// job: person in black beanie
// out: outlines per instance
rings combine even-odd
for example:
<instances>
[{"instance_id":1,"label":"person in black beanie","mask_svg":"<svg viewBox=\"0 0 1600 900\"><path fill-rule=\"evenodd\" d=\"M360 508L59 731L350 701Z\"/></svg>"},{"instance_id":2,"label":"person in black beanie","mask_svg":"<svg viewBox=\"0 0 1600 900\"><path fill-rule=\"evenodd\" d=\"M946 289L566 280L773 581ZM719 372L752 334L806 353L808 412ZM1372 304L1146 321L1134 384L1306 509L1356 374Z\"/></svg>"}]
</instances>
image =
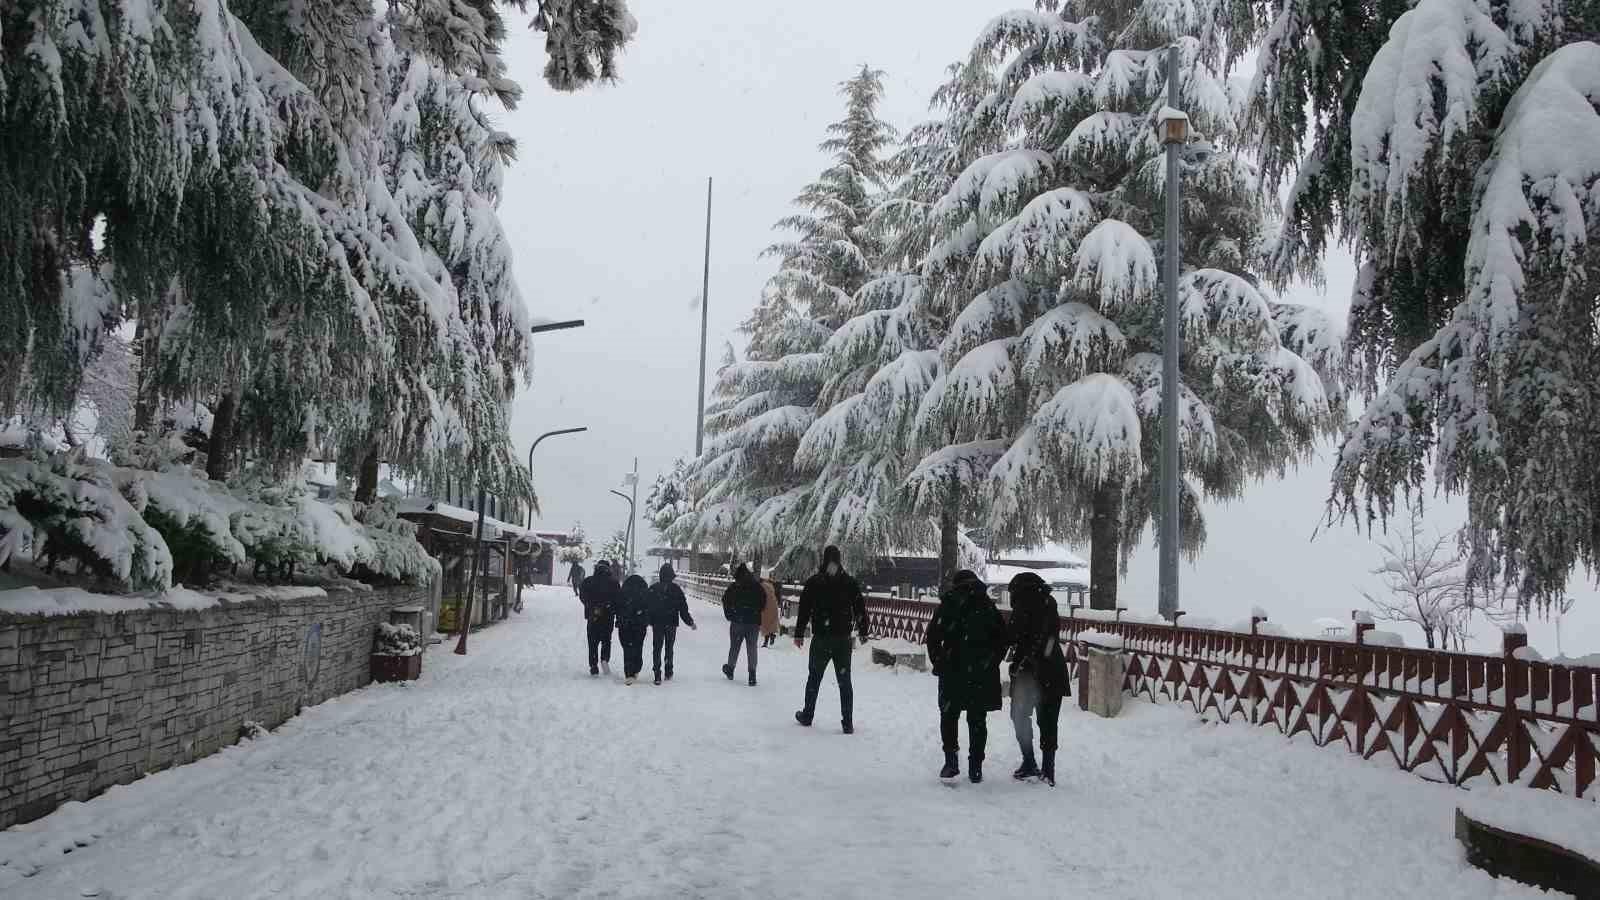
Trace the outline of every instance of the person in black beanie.
<instances>
[{"instance_id":1,"label":"person in black beanie","mask_svg":"<svg viewBox=\"0 0 1600 900\"><path fill-rule=\"evenodd\" d=\"M945 780L959 776L959 718L964 711L967 715L969 742L969 781L980 784L987 737L986 715L1002 708L999 668L1009 644L1005 621L978 576L967 569L957 572L927 627L925 636L929 662L938 680L940 727L945 763L939 774Z\"/></svg>"},{"instance_id":2,"label":"person in black beanie","mask_svg":"<svg viewBox=\"0 0 1600 900\"><path fill-rule=\"evenodd\" d=\"M1055 785L1055 758L1058 745L1058 724L1063 698L1071 694L1065 658L1059 642L1059 622L1057 606L1047 584L1035 572L1024 572L1013 578L1008 587L1012 612L1010 619L1010 713L1023 761L1012 776L1019 780L1037 777L1049 785ZM1033 721L1037 718L1043 766L1036 764L1033 742Z\"/></svg>"},{"instance_id":3,"label":"person in black beanie","mask_svg":"<svg viewBox=\"0 0 1600 900\"><path fill-rule=\"evenodd\" d=\"M652 637L652 655L654 674L654 684L662 684L663 668L662 652L665 648L665 677L669 682L673 676L674 644L679 621L693 629L697 628L689 611L686 597L682 589L675 581L675 572L671 564L664 564L659 571L659 580L650 587L650 621Z\"/></svg>"},{"instance_id":4,"label":"person in black beanie","mask_svg":"<svg viewBox=\"0 0 1600 900\"><path fill-rule=\"evenodd\" d=\"M812 724L821 683L829 664L833 666L839 691L842 732L848 735L853 733L853 689L850 671L852 651L852 630L857 631L862 645L868 641L868 623L864 597L858 582L842 568L842 554L836 546L827 546L824 551L822 564L818 572L806 581L801 593L794 640L796 648L804 647L808 625L814 625L816 632L809 655L809 669L803 708L795 713L796 722L808 727Z\"/></svg>"}]
</instances>

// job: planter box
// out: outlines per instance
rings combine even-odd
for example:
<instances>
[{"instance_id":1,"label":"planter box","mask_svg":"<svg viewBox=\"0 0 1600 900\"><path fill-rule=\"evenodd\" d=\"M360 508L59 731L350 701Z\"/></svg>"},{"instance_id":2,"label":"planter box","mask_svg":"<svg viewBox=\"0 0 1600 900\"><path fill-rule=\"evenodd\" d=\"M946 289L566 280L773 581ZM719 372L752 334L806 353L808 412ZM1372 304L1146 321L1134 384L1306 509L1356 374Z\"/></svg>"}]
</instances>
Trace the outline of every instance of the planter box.
<instances>
[{"instance_id":1,"label":"planter box","mask_svg":"<svg viewBox=\"0 0 1600 900\"><path fill-rule=\"evenodd\" d=\"M422 659L422 655L418 653L410 656L396 656L375 654L371 655L371 672L373 680L377 682L390 682L415 680L420 677Z\"/></svg>"}]
</instances>

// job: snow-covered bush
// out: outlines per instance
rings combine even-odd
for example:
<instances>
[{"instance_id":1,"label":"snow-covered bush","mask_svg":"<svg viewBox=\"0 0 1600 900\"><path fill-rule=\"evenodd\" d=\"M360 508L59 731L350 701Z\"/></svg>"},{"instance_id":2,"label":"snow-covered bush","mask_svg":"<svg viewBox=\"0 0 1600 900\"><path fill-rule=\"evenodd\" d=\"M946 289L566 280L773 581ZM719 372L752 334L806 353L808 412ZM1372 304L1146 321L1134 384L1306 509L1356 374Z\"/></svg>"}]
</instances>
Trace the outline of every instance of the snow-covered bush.
<instances>
[{"instance_id":1,"label":"snow-covered bush","mask_svg":"<svg viewBox=\"0 0 1600 900\"><path fill-rule=\"evenodd\" d=\"M39 455L24 459L0 459L0 564L4 564L21 541L22 530L31 530L36 554L52 570L63 557L75 560L81 569L131 588L165 588L171 584L173 560L165 540L141 517L140 510L116 489L109 464L84 458L80 450L46 457ZM142 496L135 499L142 506Z\"/></svg>"},{"instance_id":2,"label":"snow-covered bush","mask_svg":"<svg viewBox=\"0 0 1600 900\"><path fill-rule=\"evenodd\" d=\"M420 637L414 628L408 624L379 623L377 627L374 654L386 656L413 656L422 652L422 645Z\"/></svg>"},{"instance_id":3,"label":"snow-covered bush","mask_svg":"<svg viewBox=\"0 0 1600 900\"><path fill-rule=\"evenodd\" d=\"M355 512L371 550L370 558L364 560L359 568L379 579L415 583L427 581L440 572L439 562L428 554L415 537L416 525L398 517L396 506L392 500L381 498L372 503L358 506Z\"/></svg>"}]
</instances>

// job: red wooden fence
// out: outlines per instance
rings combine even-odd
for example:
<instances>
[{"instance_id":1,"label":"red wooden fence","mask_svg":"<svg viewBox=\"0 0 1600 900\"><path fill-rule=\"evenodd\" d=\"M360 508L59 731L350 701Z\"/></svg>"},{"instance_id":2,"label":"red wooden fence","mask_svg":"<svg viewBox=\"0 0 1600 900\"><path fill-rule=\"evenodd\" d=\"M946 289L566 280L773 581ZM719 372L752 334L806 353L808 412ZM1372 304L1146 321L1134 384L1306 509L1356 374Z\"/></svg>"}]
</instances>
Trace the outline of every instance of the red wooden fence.
<instances>
[{"instance_id":1,"label":"red wooden fence","mask_svg":"<svg viewBox=\"0 0 1600 900\"><path fill-rule=\"evenodd\" d=\"M1126 621L1118 614L1075 611L1061 617L1068 664L1074 679L1081 646L1075 638L1090 629L1121 635L1126 649L1125 691L1153 702L1178 702L1222 721L1269 725L1291 738L1303 733L1319 746L1341 746L1368 759L1383 759L1427 779L1465 786L1478 779L1552 789L1574 796L1595 796L1600 747L1600 668L1546 662L1517 651L1526 646L1526 635L1506 633L1502 654L1491 655L1372 645L1363 640L1368 626L1357 626L1355 641L1305 639L1260 633L1254 620L1249 633ZM937 603L869 594L868 613L871 635L920 642ZM685 575L683 583L706 600L718 600L727 579Z\"/></svg>"}]
</instances>

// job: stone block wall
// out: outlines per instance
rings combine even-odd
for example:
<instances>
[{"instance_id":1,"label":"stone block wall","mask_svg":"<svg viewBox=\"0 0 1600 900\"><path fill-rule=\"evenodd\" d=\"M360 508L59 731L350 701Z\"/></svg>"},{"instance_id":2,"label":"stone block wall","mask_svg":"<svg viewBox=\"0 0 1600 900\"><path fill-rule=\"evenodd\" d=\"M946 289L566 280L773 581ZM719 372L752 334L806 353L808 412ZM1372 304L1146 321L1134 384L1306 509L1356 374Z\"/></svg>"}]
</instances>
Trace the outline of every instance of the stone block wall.
<instances>
[{"instance_id":1,"label":"stone block wall","mask_svg":"<svg viewBox=\"0 0 1600 900\"><path fill-rule=\"evenodd\" d=\"M271 729L311 705L367 684L374 629L392 607L427 601L427 587L370 591L330 591L327 596L285 600L258 598L198 611L155 609L110 615L0 616L0 829L42 817L67 800L84 800L116 784L208 755L238 740L248 722Z\"/></svg>"}]
</instances>

